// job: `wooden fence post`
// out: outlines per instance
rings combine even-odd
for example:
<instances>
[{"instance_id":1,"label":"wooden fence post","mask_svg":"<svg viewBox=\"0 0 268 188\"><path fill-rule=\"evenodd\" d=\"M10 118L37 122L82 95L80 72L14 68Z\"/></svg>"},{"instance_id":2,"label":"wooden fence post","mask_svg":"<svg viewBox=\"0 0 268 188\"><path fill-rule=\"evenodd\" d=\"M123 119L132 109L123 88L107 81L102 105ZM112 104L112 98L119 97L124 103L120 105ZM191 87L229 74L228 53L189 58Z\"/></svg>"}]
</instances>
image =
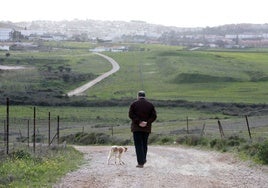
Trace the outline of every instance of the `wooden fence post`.
<instances>
[{"instance_id":1,"label":"wooden fence post","mask_svg":"<svg viewBox=\"0 0 268 188\"><path fill-rule=\"evenodd\" d=\"M33 150L35 154L36 142L36 107L34 107L34 111L33 126Z\"/></svg>"},{"instance_id":2,"label":"wooden fence post","mask_svg":"<svg viewBox=\"0 0 268 188\"><path fill-rule=\"evenodd\" d=\"M4 125L4 143L6 143L6 120L3 121Z\"/></svg>"},{"instance_id":3,"label":"wooden fence post","mask_svg":"<svg viewBox=\"0 0 268 188\"><path fill-rule=\"evenodd\" d=\"M60 119L59 121L59 116L57 116L57 142L59 146L60 133L59 128L60 125L59 124Z\"/></svg>"},{"instance_id":4,"label":"wooden fence post","mask_svg":"<svg viewBox=\"0 0 268 188\"><path fill-rule=\"evenodd\" d=\"M201 133L201 138L204 134L205 126L205 122L204 121L203 127Z\"/></svg>"},{"instance_id":5,"label":"wooden fence post","mask_svg":"<svg viewBox=\"0 0 268 188\"><path fill-rule=\"evenodd\" d=\"M189 134L189 124L188 115L186 119L187 125L187 134Z\"/></svg>"},{"instance_id":6,"label":"wooden fence post","mask_svg":"<svg viewBox=\"0 0 268 188\"><path fill-rule=\"evenodd\" d=\"M225 137L224 134L220 120L218 120L219 129L221 136L221 138Z\"/></svg>"},{"instance_id":7,"label":"wooden fence post","mask_svg":"<svg viewBox=\"0 0 268 188\"><path fill-rule=\"evenodd\" d=\"M28 149L30 145L30 122L31 121L27 120L27 138L28 142L27 140L28 144Z\"/></svg>"},{"instance_id":8,"label":"wooden fence post","mask_svg":"<svg viewBox=\"0 0 268 188\"><path fill-rule=\"evenodd\" d=\"M248 131L250 139L252 139L251 134L251 133L248 120L248 116L246 115L245 115L247 126Z\"/></svg>"},{"instance_id":9,"label":"wooden fence post","mask_svg":"<svg viewBox=\"0 0 268 188\"><path fill-rule=\"evenodd\" d=\"M50 130L51 126L50 122L51 118L50 113L49 111L48 118L48 148L50 145L50 135L51 137L50 133L51 131Z\"/></svg>"},{"instance_id":10,"label":"wooden fence post","mask_svg":"<svg viewBox=\"0 0 268 188\"><path fill-rule=\"evenodd\" d=\"M9 154L9 98L7 98L6 101L6 154Z\"/></svg>"}]
</instances>

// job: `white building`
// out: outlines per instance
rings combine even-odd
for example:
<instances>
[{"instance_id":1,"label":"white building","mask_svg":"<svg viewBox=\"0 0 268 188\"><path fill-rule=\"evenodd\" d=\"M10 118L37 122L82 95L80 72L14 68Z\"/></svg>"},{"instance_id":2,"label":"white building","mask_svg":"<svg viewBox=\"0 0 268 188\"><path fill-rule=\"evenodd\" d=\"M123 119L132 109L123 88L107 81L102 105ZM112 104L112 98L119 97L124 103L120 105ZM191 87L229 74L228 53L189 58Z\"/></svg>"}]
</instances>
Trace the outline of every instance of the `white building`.
<instances>
[{"instance_id":1,"label":"white building","mask_svg":"<svg viewBox=\"0 0 268 188\"><path fill-rule=\"evenodd\" d=\"M68 40L67 39L67 37L65 35L59 34L53 34L52 36L53 40L58 41Z\"/></svg>"},{"instance_id":2,"label":"white building","mask_svg":"<svg viewBox=\"0 0 268 188\"><path fill-rule=\"evenodd\" d=\"M0 41L7 41L12 39L11 35L13 31L13 29L7 28L0 28Z\"/></svg>"},{"instance_id":3,"label":"white building","mask_svg":"<svg viewBox=\"0 0 268 188\"><path fill-rule=\"evenodd\" d=\"M20 31L22 35L28 37L31 35L38 35L39 36L44 35L44 31L40 30L20 30L19 33Z\"/></svg>"},{"instance_id":4,"label":"white building","mask_svg":"<svg viewBox=\"0 0 268 188\"><path fill-rule=\"evenodd\" d=\"M0 51L9 51L9 46L5 45L1 46L0 44Z\"/></svg>"}]
</instances>

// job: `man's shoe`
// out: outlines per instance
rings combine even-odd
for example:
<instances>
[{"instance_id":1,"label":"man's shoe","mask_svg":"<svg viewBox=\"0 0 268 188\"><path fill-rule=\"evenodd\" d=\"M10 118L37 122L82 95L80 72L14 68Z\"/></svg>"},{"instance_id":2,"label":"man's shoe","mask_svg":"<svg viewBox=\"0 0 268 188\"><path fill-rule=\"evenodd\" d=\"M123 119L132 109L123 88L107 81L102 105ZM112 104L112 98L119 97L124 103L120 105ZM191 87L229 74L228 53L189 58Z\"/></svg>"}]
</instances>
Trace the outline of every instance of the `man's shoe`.
<instances>
[{"instance_id":1,"label":"man's shoe","mask_svg":"<svg viewBox=\"0 0 268 188\"><path fill-rule=\"evenodd\" d=\"M136 167L139 168L143 168L143 165L138 164Z\"/></svg>"}]
</instances>

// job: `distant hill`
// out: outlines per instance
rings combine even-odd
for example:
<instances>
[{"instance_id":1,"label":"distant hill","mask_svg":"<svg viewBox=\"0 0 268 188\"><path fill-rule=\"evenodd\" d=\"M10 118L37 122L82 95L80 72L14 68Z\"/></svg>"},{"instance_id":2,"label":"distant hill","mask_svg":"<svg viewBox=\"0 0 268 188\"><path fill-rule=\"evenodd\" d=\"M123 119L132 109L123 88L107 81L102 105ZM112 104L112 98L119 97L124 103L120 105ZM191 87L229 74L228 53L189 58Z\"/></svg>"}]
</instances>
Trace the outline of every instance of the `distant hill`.
<instances>
[{"instance_id":1,"label":"distant hill","mask_svg":"<svg viewBox=\"0 0 268 188\"><path fill-rule=\"evenodd\" d=\"M69 21L65 20L61 21L48 21L44 20L28 22L20 22L16 23L8 22L0 22L0 28L10 28L18 30L29 30L25 33L42 33L42 35L60 35L69 40L84 41L96 41L98 42L103 41L122 42L145 43L158 43L172 45L191 46L221 47L228 48L260 47L268 47L268 23L260 24L253 24L247 23L235 24L231 24L214 27L203 27L205 28L198 27L186 28L171 26L166 26L147 23L143 21L138 21L136 20L128 22L124 21L111 21L89 20L80 20L76 19Z\"/></svg>"},{"instance_id":2,"label":"distant hill","mask_svg":"<svg viewBox=\"0 0 268 188\"><path fill-rule=\"evenodd\" d=\"M21 29L16 23L8 22L0 22L0 28L10 28L17 29Z\"/></svg>"},{"instance_id":3,"label":"distant hill","mask_svg":"<svg viewBox=\"0 0 268 188\"><path fill-rule=\"evenodd\" d=\"M232 34L236 34L251 33L253 34L268 33L268 24L252 24L246 23L244 24L234 24L224 25L216 27L209 27L203 28L203 32L207 34L227 34L225 33Z\"/></svg>"},{"instance_id":4,"label":"distant hill","mask_svg":"<svg viewBox=\"0 0 268 188\"><path fill-rule=\"evenodd\" d=\"M242 24L231 24L214 27L206 27L202 28L198 27L187 28L168 26L159 25L147 23L143 21L136 21L136 20L128 22L124 21L111 21L89 20L80 20L77 19L69 21L65 20L61 21L48 21L44 20L28 22L19 22L15 23L11 22L0 22L0 28L13 28L17 29L38 30L43 30L49 33L78 33L76 34L86 33L93 36L111 38L116 36L129 35L138 35L159 36L164 33L171 32L193 34L209 34L222 35L227 33L230 34L238 34L249 33L253 34L264 33L268 33L268 23L260 24L240 23Z\"/></svg>"}]
</instances>

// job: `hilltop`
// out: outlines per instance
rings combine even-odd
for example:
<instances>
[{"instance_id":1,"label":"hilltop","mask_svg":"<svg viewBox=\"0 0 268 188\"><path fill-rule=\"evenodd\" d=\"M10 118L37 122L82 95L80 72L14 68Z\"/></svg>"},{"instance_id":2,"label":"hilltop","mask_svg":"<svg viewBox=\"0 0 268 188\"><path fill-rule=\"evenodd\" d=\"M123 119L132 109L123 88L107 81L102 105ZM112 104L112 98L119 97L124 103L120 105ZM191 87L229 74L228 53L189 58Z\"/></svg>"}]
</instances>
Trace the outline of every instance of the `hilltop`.
<instances>
[{"instance_id":1,"label":"hilltop","mask_svg":"<svg viewBox=\"0 0 268 188\"><path fill-rule=\"evenodd\" d=\"M115 42L128 42L151 43L159 43L173 45L199 46L220 47L224 47L228 48L233 47L247 47L268 46L268 24L252 24L248 23L224 25L215 27L207 27L203 28L199 27L190 28L186 28L171 26L167 26L152 24L141 21L132 21L128 22L124 21L107 21L95 20L49 21L39 20L41 21L23 22L14 23L10 22L0 22L0 28L11 28L17 30L28 39L30 35L36 34L45 35L64 35L64 40L92 41L98 38Z\"/></svg>"}]
</instances>

